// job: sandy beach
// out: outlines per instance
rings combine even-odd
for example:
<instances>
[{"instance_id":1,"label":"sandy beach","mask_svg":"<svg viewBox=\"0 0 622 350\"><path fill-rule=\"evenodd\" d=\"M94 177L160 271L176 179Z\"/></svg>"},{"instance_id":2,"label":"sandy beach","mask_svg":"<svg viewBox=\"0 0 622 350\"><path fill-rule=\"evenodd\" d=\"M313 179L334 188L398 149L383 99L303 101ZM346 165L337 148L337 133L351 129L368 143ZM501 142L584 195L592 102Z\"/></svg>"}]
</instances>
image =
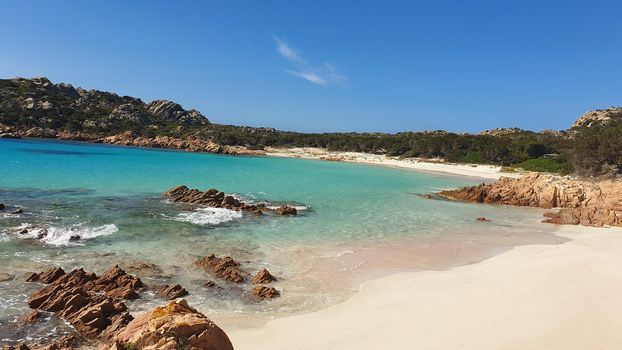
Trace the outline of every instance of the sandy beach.
<instances>
[{"instance_id":1,"label":"sandy beach","mask_svg":"<svg viewBox=\"0 0 622 350\"><path fill-rule=\"evenodd\" d=\"M273 320L263 327L243 329L226 329L236 349L288 349L516 349L622 349L622 317L619 312L622 307L622 272L619 268L622 263L622 230L610 228L590 228L574 226L559 226L555 233L570 240L562 244L521 246L479 263L453 268L449 270L401 273L363 283L358 294L344 302L313 313Z\"/></svg>"},{"instance_id":2,"label":"sandy beach","mask_svg":"<svg viewBox=\"0 0 622 350\"><path fill-rule=\"evenodd\" d=\"M359 163L403 168L429 172L446 173L457 175L483 178L484 179L498 179L501 177L520 177L522 173L515 173L501 172L501 166L474 164L465 164L451 163L426 159L390 157L390 156L358 152L340 152L328 151L324 149L307 147L293 148L279 148L267 147L265 150L267 156L297 158Z\"/></svg>"}]
</instances>

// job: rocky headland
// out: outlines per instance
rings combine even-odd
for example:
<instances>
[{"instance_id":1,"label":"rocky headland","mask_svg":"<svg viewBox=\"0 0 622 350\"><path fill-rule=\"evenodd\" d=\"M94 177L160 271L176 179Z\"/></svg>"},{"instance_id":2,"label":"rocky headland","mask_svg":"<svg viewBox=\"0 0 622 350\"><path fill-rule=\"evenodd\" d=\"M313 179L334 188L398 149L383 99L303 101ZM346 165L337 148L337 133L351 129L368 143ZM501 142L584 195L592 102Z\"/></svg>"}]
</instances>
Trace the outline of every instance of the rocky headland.
<instances>
[{"instance_id":1,"label":"rocky headland","mask_svg":"<svg viewBox=\"0 0 622 350\"><path fill-rule=\"evenodd\" d=\"M603 180L579 179L536 173L532 173L519 178L502 178L492 183L465 187L459 189L442 191L437 194L446 199L480 203L535 207L546 209L555 209L555 211L547 212L543 221L547 223L595 226L622 226L622 181L614 179Z\"/></svg>"}]
</instances>

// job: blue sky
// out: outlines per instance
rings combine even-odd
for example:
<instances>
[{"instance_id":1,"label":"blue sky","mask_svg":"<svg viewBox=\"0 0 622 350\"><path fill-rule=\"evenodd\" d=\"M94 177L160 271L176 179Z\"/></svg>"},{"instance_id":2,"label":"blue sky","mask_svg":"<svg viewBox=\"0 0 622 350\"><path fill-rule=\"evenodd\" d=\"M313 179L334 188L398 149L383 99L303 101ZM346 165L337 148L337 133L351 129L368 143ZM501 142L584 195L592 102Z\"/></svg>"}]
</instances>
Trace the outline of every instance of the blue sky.
<instances>
[{"instance_id":1,"label":"blue sky","mask_svg":"<svg viewBox=\"0 0 622 350\"><path fill-rule=\"evenodd\" d=\"M197 108L216 123L274 127L302 131L396 131L436 129L471 132L502 126L515 126L533 130L567 128L583 111L622 104L622 27L619 19L622 7L621 1L316 1L45 1L3 0L1 4L0 77L47 76L53 81L140 97L146 101L159 98L172 99L187 108Z\"/></svg>"}]
</instances>

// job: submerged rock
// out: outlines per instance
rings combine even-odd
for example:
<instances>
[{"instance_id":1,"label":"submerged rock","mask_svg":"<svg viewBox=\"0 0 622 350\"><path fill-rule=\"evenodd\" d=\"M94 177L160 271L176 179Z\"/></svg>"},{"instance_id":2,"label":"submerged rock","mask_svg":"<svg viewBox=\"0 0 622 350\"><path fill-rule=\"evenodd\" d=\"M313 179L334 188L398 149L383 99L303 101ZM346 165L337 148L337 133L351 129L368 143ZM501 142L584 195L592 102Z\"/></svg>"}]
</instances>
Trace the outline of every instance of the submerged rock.
<instances>
[{"instance_id":1,"label":"submerged rock","mask_svg":"<svg viewBox=\"0 0 622 350\"><path fill-rule=\"evenodd\" d=\"M181 349L198 350L202 349L211 350L233 350L233 346L224 331L205 316L189 306L186 301L182 299L154 309L139 316L131 322L114 338L115 343L111 349L126 349L130 348L145 349Z\"/></svg>"},{"instance_id":2,"label":"submerged rock","mask_svg":"<svg viewBox=\"0 0 622 350\"><path fill-rule=\"evenodd\" d=\"M195 266L207 271L216 277L224 280L236 283L240 283L246 281L246 274L240 270L240 263L227 256L225 257L216 257L213 253L195 262Z\"/></svg>"},{"instance_id":3,"label":"submerged rock","mask_svg":"<svg viewBox=\"0 0 622 350\"><path fill-rule=\"evenodd\" d=\"M277 279L272 275L270 273L267 269L263 269L260 271L256 273L252 280L253 285L254 284L267 284L276 281Z\"/></svg>"},{"instance_id":4,"label":"submerged rock","mask_svg":"<svg viewBox=\"0 0 622 350\"><path fill-rule=\"evenodd\" d=\"M251 291L251 295L254 300L259 301L268 298L268 299L275 298L280 296L280 292L274 288L261 285L256 285L258 286L253 287Z\"/></svg>"},{"instance_id":5,"label":"submerged rock","mask_svg":"<svg viewBox=\"0 0 622 350\"><path fill-rule=\"evenodd\" d=\"M0 282L3 282L12 280L14 277L14 276L8 273L4 272L0 272Z\"/></svg>"},{"instance_id":6,"label":"submerged rock","mask_svg":"<svg viewBox=\"0 0 622 350\"><path fill-rule=\"evenodd\" d=\"M476 221L485 222L490 222L491 220L487 218L483 217L480 217L476 218Z\"/></svg>"},{"instance_id":7,"label":"submerged rock","mask_svg":"<svg viewBox=\"0 0 622 350\"><path fill-rule=\"evenodd\" d=\"M41 319L44 315L41 311L37 310L34 310L29 313L23 315L19 317L16 321L17 325L21 327L22 326L30 325L35 323Z\"/></svg>"}]
</instances>

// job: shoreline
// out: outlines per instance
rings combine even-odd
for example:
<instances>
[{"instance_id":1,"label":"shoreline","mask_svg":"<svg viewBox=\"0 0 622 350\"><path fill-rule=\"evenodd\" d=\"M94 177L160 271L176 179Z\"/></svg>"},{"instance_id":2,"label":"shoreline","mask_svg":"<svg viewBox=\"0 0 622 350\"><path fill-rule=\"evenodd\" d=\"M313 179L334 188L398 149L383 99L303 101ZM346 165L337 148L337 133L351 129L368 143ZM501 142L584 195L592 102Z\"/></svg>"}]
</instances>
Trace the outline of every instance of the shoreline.
<instances>
[{"instance_id":1,"label":"shoreline","mask_svg":"<svg viewBox=\"0 0 622 350\"><path fill-rule=\"evenodd\" d=\"M328 151L324 149L308 147L278 148L265 147L265 155L271 157L297 158L340 162L344 162L383 166L407 169L426 172L441 173L463 176L480 178L490 180L496 180L502 177L506 177L517 178L523 175L517 172L513 173L501 172L502 166L462 163L450 163L428 159L416 158L403 158L359 152Z\"/></svg>"},{"instance_id":2,"label":"shoreline","mask_svg":"<svg viewBox=\"0 0 622 350\"><path fill-rule=\"evenodd\" d=\"M501 166L465 163L449 163L438 160L419 158L403 158L359 152L328 151L320 148L302 147L282 148L266 147L263 151L251 150L241 146L223 146L212 143L196 146L184 144L182 140L171 139L157 143L151 144L145 140L138 138L134 142L116 135L108 137L97 137L88 135L60 135L63 137L38 137L28 136L16 138L4 138L8 140L33 140L67 142L82 144L97 144L153 150L185 152L248 157L272 157L295 158L328 161L345 162L408 169L423 172L447 174L490 180L496 180L502 177L518 178L522 176L522 172L501 172Z\"/></svg>"},{"instance_id":3,"label":"shoreline","mask_svg":"<svg viewBox=\"0 0 622 350\"><path fill-rule=\"evenodd\" d=\"M252 328L226 329L236 349L370 349L387 348L448 349L557 349L622 348L622 336L617 331L622 325L622 317L615 312L622 303L622 271L614 268L622 263L622 257L618 253L622 247L622 230L617 228L588 228L577 226L561 226L554 229L557 235L569 240L560 244L531 244L518 246L482 261L439 271L402 272L363 282L356 293L345 301L314 312L271 320L266 326ZM520 327L522 331L518 334L514 331Z\"/></svg>"}]
</instances>

